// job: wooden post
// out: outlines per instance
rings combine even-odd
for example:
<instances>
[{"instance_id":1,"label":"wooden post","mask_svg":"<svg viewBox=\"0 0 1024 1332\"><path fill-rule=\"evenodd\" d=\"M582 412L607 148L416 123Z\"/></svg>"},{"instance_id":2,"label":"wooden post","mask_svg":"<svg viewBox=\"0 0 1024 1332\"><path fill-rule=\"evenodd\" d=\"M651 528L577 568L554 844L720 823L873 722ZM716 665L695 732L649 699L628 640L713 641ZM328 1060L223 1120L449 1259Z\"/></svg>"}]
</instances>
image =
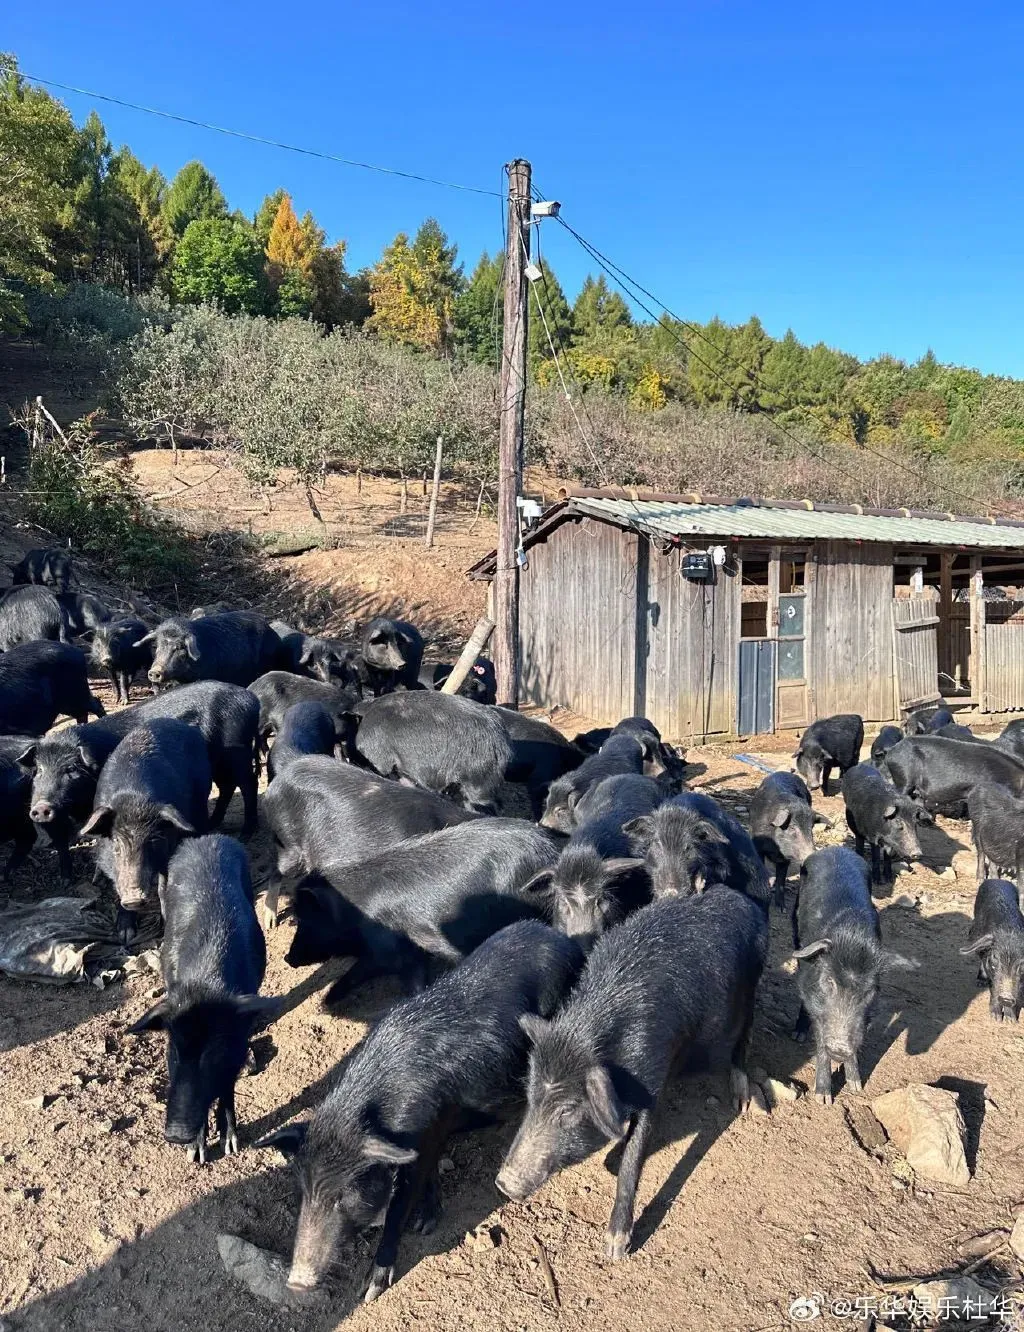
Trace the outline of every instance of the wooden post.
<instances>
[{"instance_id":1,"label":"wooden post","mask_svg":"<svg viewBox=\"0 0 1024 1332\"><path fill-rule=\"evenodd\" d=\"M494 621L485 615L480 618L471 636L464 647L450 674L439 692L449 694L455 694L469 674L487 643L494 629Z\"/></svg>"},{"instance_id":2,"label":"wooden post","mask_svg":"<svg viewBox=\"0 0 1024 1332\"><path fill-rule=\"evenodd\" d=\"M437 436L432 488L429 506L425 540L425 544L428 549L432 547L433 543L441 473L443 446L443 436Z\"/></svg>"},{"instance_id":3,"label":"wooden post","mask_svg":"<svg viewBox=\"0 0 1024 1332\"><path fill-rule=\"evenodd\" d=\"M529 228L531 164L519 158L508 165L509 181L507 243L504 267L504 297L502 353L500 369L500 422L497 517L498 535L495 579L495 617L494 652L498 704L518 708L519 684L519 571L517 561L518 529L517 499L522 488L528 304L525 266L529 262L530 242Z\"/></svg>"},{"instance_id":4,"label":"wooden post","mask_svg":"<svg viewBox=\"0 0 1024 1332\"><path fill-rule=\"evenodd\" d=\"M971 628L971 656L970 677L978 711L984 713L986 709L985 629L984 581L980 555L973 555L970 562L971 574L970 596Z\"/></svg>"},{"instance_id":5,"label":"wooden post","mask_svg":"<svg viewBox=\"0 0 1024 1332\"><path fill-rule=\"evenodd\" d=\"M941 679L944 675L958 690L960 686L959 663L953 662L952 605L952 571L953 555L943 552L940 556L940 578L938 611L939 621L937 636L938 644L938 661L941 692Z\"/></svg>"}]
</instances>

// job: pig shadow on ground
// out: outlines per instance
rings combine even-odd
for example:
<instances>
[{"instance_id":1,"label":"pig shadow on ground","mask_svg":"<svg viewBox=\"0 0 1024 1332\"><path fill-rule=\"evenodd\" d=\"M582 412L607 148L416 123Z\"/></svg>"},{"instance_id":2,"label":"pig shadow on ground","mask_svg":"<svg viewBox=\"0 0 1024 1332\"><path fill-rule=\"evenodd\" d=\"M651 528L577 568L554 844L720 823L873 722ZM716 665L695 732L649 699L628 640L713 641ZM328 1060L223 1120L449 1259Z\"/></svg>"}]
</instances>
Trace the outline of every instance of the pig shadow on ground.
<instances>
[{"instance_id":1,"label":"pig shadow on ground","mask_svg":"<svg viewBox=\"0 0 1024 1332\"><path fill-rule=\"evenodd\" d=\"M954 838L936 823L935 825L919 825L917 829L922 853L922 862L939 870L951 866L956 855L962 851L971 849L971 840L969 831L965 833L963 842Z\"/></svg>"},{"instance_id":2,"label":"pig shadow on ground","mask_svg":"<svg viewBox=\"0 0 1024 1332\"><path fill-rule=\"evenodd\" d=\"M23 1046L39 1044L56 1035L64 1035L102 1015L112 1015L121 1007L124 991L122 985L115 983L100 991L89 984L58 986L30 981L13 980L0 976L0 1053L5 1053Z\"/></svg>"},{"instance_id":3,"label":"pig shadow on ground","mask_svg":"<svg viewBox=\"0 0 1024 1332\"><path fill-rule=\"evenodd\" d=\"M322 1301L299 1309L280 1309L253 1294L226 1273L218 1254L217 1237L221 1232L235 1235L289 1259L295 1232L299 1197L297 1182L275 1152L266 1150L267 1167L244 1180L217 1188L214 1178L205 1196L116 1250L104 1263L62 1288L4 1312L17 1332L137 1332L138 1327L260 1329L265 1332L332 1332L360 1306L363 1286L380 1233L369 1230L338 1255ZM440 1180L444 1205L437 1229L429 1236L406 1234L401 1242L396 1278L398 1284L426 1258L457 1249L467 1233L504 1208L493 1181L516 1127L510 1124L454 1136L445 1150L456 1166Z\"/></svg>"},{"instance_id":4,"label":"pig shadow on ground","mask_svg":"<svg viewBox=\"0 0 1024 1332\"><path fill-rule=\"evenodd\" d=\"M728 1064L717 1061L712 1070L695 1073L674 1071L665 1089L657 1114L648 1158L661 1149L691 1139L654 1195L637 1213L630 1252L641 1249L660 1227L694 1171L721 1135L726 1132L736 1115L730 1104ZM605 1162L609 1174L617 1175L623 1149L620 1144L607 1154ZM615 1179L610 1179L607 1191L607 1209L610 1216L615 1194ZM707 1099L712 1096L717 1097L718 1104L709 1105Z\"/></svg>"}]
</instances>

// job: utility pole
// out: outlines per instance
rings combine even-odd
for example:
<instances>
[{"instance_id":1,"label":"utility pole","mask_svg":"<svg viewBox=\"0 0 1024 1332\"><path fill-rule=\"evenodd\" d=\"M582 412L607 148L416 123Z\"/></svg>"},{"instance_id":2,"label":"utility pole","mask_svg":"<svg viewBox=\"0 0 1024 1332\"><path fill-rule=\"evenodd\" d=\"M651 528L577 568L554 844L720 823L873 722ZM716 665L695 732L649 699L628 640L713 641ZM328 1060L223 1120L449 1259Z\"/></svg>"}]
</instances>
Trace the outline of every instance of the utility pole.
<instances>
[{"instance_id":1,"label":"utility pole","mask_svg":"<svg viewBox=\"0 0 1024 1332\"><path fill-rule=\"evenodd\" d=\"M517 500L523 485L528 298L528 288L525 270L530 254L531 163L519 158L508 165L509 192L508 197L507 244L504 266L504 296L502 354L500 372L500 397L501 409L499 446L497 563L494 581L494 632L493 657L496 673L498 703L517 709L519 701L520 656L519 651L519 569L517 561L518 529Z\"/></svg>"}]
</instances>

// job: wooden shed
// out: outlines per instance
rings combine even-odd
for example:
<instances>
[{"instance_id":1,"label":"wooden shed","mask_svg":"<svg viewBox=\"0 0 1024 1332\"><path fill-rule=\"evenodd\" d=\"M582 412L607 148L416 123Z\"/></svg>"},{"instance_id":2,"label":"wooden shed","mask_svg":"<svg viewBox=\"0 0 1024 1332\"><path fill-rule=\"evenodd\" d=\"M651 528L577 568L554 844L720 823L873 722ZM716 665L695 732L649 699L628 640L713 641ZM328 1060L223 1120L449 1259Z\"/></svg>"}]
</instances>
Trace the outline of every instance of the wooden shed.
<instances>
[{"instance_id":1,"label":"wooden shed","mask_svg":"<svg viewBox=\"0 0 1024 1332\"><path fill-rule=\"evenodd\" d=\"M545 708L564 707L604 722L644 713L671 739L752 734L802 727L815 718L849 710L874 723L898 720L914 707L946 698L991 713L1024 709L1024 521L791 501L737 500L636 491L567 489L524 537L520 591L521 700ZM492 578L496 559L492 553L469 571L473 578Z\"/></svg>"}]
</instances>

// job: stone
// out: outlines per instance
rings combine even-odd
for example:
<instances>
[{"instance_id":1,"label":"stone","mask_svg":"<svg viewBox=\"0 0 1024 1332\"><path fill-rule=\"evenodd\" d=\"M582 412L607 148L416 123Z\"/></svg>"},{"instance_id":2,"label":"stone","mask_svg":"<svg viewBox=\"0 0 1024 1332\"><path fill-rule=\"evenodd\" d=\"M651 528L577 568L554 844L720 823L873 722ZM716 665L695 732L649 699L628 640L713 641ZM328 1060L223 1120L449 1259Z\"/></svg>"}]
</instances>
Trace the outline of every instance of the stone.
<instances>
[{"instance_id":1,"label":"stone","mask_svg":"<svg viewBox=\"0 0 1024 1332\"><path fill-rule=\"evenodd\" d=\"M799 1096L799 1091L790 1083L773 1077L769 1077L760 1084L764 1092L770 1108L774 1109L779 1105L786 1102L795 1102Z\"/></svg>"},{"instance_id":2,"label":"stone","mask_svg":"<svg viewBox=\"0 0 1024 1332\"><path fill-rule=\"evenodd\" d=\"M924 1084L913 1083L878 1097L871 1102L872 1110L894 1144L904 1155L916 1174L933 1181L962 1186L969 1184L970 1174L964 1149L965 1127L955 1094L950 1091Z\"/></svg>"},{"instance_id":3,"label":"stone","mask_svg":"<svg viewBox=\"0 0 1024 1332\"><path fill-rule=\"evenodd\" d=\"M886 1144L886 1135L881 1125L869 1106L865 1103L851 1100L844 1105L844 1114L848 1127L861 1148L872 1155L880 1155Z\"/></svg>"},{"instance_id":4,"label":"stone","mask_svg":"<svg viewBox=\"0 0 1024 1332\"><path fill-rule=\"evenodd\" d=\"M913 1297L926 1308L930 1321L949 1322L955 1319L967 1323L983 1321L991 1313L999 1312L999 1296L994 1294L969 1277L959 1277L952 1279L923 1282L913 1288Z\"/></svg>"},{"instance_id":5,"label":"stone","mask_svg":"<svg viewBox=\"0 0 1024 1332\"><path fill-rule=\"evenodd\" d=\"M1017 1216L1009 1239L1010 1248L1018 1259L1024 1260L1024 1211Z\"/></svg>"},{"instance_id":6,"label":"stone","mask_svg":"<svg viewBox=\"0 0 1024 1332\"><path fill-rule=\"evenodd\" d=\"M958 876L957 871L952 864L944 867L938 872L937 876L940 880L947 881L956 881Z\"/></svg>"},{"instance_id":7,"label":"stone","mask_svg":"<svg viewBox=\"0 0 1024 1332\"><path fill-rule=\"evenodd\" d=\"M217 1246L223 1264L228 1273L256 1295L275 1305L294 1308L307 1307L322 1300L325 1294L319 1289L303 1292L288 1290L287 1283L289 1264L280 1255L260 1248L234 1235L221 1233L217 1237Z\"/></svg>"},{"instance_id":8,"label":"stone","mask_svg":"<svg viewBox=\"0 0 1024 1332\"><path fill-rule=\"evenodd\" d=\"M908 894L903 894L893 900L888 905L888 909L899 909L912 910L916 909L917 903L916 898Z\"/></svg>"}]
</instances>

